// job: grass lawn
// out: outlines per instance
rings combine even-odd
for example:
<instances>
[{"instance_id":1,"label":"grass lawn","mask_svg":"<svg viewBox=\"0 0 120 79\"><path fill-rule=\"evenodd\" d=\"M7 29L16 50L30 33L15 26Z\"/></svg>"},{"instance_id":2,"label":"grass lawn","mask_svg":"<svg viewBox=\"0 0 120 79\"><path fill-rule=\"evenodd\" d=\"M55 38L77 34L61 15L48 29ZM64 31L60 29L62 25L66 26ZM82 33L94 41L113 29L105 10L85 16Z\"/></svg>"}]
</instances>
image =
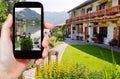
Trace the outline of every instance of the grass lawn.
<instances>
[{"instance_id":1,"label":"grass lawn","mask_svg":"<svg viewBox=\"0 0 120 79\"><path fill-rule=\"evenodd\" d=\"M21 47L20 46L18 41L15 41L15 48Z\"/></svg>"},{"instance_id":2,"label":"grass lawn","mask_svg":"<svg viewBox=\"0 0 120 79\"><path fill-rule=\"evenodd\" d=\"M61 63L66 63L70 64L75 63L79 64L84 65L91 70L100 70L104 68L106 66L111 66L109 65L113 62L112 53L110 50L102 48L97 46L89 45L70 45L72 46L68 46L64 52ZM117 64L120 65L120 53L116 52L114 52L114 57L116 61Z\"/></svg>"}]
</instances>

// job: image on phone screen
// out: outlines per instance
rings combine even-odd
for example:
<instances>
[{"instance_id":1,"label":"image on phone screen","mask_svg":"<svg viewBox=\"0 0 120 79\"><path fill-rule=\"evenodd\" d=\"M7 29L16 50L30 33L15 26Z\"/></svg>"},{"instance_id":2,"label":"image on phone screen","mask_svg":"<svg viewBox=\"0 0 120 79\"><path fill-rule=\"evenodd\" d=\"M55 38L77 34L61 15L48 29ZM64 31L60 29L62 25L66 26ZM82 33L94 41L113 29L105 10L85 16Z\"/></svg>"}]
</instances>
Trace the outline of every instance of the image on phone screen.
<instances>
[{"instance_id":1,"label":"image on phone screen","mask_svg":"<svg viewBox=\"0 0 120 79\"><path fill-rule=\"evenodd\" d=\"M29 7L31 8L27 7L29 8L25 7L26 8L20 7L16 7L15 10L15 50L19 51L20 49L20 51L23 50L29 50L27 51L35 50L39 50L40 52L41 48L41 8L33 8Z\"/></svg>"}]
</instances>

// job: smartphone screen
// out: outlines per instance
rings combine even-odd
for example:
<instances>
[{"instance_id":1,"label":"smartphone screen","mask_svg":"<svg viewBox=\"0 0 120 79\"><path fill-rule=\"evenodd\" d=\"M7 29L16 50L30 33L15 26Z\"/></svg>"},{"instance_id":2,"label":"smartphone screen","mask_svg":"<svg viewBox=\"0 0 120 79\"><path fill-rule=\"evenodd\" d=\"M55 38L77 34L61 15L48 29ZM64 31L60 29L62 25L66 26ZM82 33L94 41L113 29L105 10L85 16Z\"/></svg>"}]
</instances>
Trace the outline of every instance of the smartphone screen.
<instances>
[{"instance_id":1,"label":"smartphone screen","mask_svg":"<svg viewBox=\"0 0 120 79\"><path fill-rule=\"evenodd\" d=\"M14 37L14 41L13 45L14 51L16 55L15 56L17 55L17 58L34 58L39 57L36 55L41 55L40 52L42 52L42 41L43 35L42 37L43 32L43 28L42 30L43 24L43 9L40 5L36 5L39 3L31 2L21 2L17 3L14 7L14 31L13 35ZM20 56L23 55L22 57Z\"/></svg>"}]
</instances>

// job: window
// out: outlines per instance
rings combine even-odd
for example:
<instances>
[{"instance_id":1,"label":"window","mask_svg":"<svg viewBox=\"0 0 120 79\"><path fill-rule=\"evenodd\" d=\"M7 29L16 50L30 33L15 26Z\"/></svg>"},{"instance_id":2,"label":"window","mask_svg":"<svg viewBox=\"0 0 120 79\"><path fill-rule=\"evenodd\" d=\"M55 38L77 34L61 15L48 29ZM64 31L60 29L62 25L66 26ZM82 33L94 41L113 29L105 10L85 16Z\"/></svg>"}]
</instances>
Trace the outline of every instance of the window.
<instances>
[{"instance_id":1,"label":"window","mask_svg":"<svg viewBox=\"0 0 120 79\"><path fill-rule=\"evenodd\" d=\"M107 3L105 3L107 2L103 3L99 6L99 10L105 9L107 7Z\"/></svg>"},{"instance_id":2,"label":"window","mask_svg":"<svg viewBox=\"0 0 120 79\"><path fill-rule=\"evenodd\" d=\"M76 30L76 28L74 27L71 29Z\"/></svg>"},{"instance_id":3,"label":"window","mask_svg":"<svg viewBox=\"0 0 120 79\"><path fill-rule=\"evenodd\" d=\"M93 27L93 36L96 36L97 34L97 27Z\"/></svg>"},{"instance_id":4,"label":"window","mask_svg":"<svg viewBox=\"0 0 120 79\"><path fill-rule=\"evenodd\" d=\"M85 9L82 9L81 11L81 15L84 15L85 13Z\"/></svg>"},{"instance_id":5,"label":"window","mask_svg":"<svg viewBox=\"0 0 120 79\"><path fill-rule=\"evenodd\" d=\"M107 37L107 27L100 27L100 33L103 37Z\"/></svg>"},{"instance_id":6,"label":"window","mask_svg":"<svg viewBox=\"0 0 120 79\"><path fill-rule=\"evenodd\" d=\"M92 9L92 7L91 7L87 9L87 13L91 13Z\"/></svg>"},{"instance_id":7,"label":"window","mask_svg":"<svg viewBox=\"0 0 120 79\"><path fill-rule=\"evenodd\" d=\"M73 15L74 17L76 13L76 12L74 10Z\"/></svg>"}]
</instances>

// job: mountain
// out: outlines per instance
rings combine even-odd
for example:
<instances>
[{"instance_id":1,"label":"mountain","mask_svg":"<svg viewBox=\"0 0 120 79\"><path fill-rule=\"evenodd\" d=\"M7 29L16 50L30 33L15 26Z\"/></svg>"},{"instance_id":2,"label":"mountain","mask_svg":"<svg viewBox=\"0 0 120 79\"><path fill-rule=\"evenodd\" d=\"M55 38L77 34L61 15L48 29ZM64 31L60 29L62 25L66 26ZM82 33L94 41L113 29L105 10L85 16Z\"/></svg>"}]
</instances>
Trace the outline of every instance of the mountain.
<instances>
[{"instance_id":1,"label":"mountain","mask_svg":"<svg viewBox=\"0 0 120 79\"><path fill-rule=\"evenodd\" d=\"M67 12L44 12L44 21L50 23L55 24L53 25L64 24L65 22L65 21L68 17L68 16ZM18 12L16 12L15 16L17 16L17 18L24 19L22 18L31 19L35 19L36 18L41 19L39 18L40 16L40 15L34 11L28 8L24 9ZM30 15L35 15L33 16Z\"/></svg>"},{"instance_id":2,"label":"mountain","mask_svg":"<svg viewBox=\"0 0 120 79\"><path fill-rule=\"evenodd\" d=\"M28 8L26 8L24 9L19 11L15 13L16 19L15 17L17 23L17 20L20 21L19 27L20 25L21 27L20 28L20 32L23 33L24 31L23 23L24 24L23 18L24 19L26 19L26 33L31 33L32 34L37 32L35 31L39 31L41 27L40 25L41 21L40 23L40 17L41 15L36 12L35 11Z\"/></svg>"},{"instance_id":3,"label":"mountain","mask_svg":"<svg viewBox=\"0 0 120 79\"><path fill-rule=\"evenodd\" d=\"M35 18L40 19L40 15L36 12L28 8L26 8L22 10L15 13L15 15L18 19L19 18L32 19L37 19Z\"/></svg>"},{"instance_id":4,"label":"mountain","mask_svg":"<svg viewBox=\"0 0 120 79\"><path fill-rule=\"evenodd\" d=\"M68 16L67 12L45 12L44 14L44 18L45 22L47 22L51 23L55 25L62 24L64 24L66 19L68 18Z\"/></svg>"}]
</instances>

